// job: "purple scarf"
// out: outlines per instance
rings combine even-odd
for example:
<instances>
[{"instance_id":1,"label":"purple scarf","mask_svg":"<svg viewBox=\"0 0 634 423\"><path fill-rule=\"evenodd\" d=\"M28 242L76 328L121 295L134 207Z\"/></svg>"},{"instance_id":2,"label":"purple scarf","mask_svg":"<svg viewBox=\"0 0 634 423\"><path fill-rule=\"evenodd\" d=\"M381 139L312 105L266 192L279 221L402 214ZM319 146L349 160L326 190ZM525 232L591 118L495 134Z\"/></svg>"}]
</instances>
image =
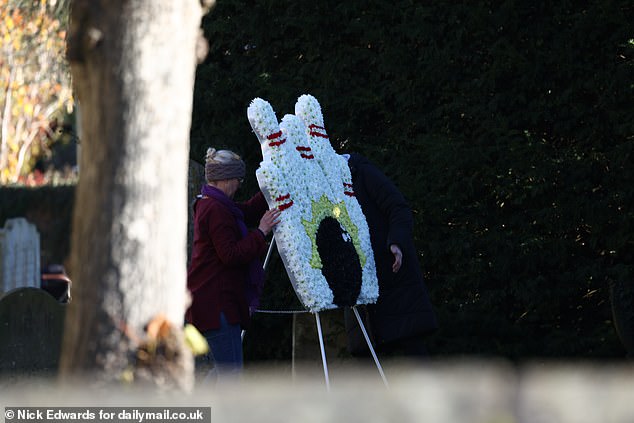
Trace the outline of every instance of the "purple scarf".
<instances>
[{"instance_id":1,"label":"purple scarf","mask_svg":"<svg viewBox=\"0 0 634 423\"><path fill-rule=\"evenodd\" d=\"M256 258L250 262L249 267L248 279L245 285L245 292L248 305L251 313L259 306L259 299L263 288L264 280L264 273L262 264L260 259ZM238 207L235 202L219 189L206 184L202 186L201 195L212 198L216 200L228 208L235 218L243 238L248 235L248 230L244 220L244 213Z\"/></svg>"}]
</instances>

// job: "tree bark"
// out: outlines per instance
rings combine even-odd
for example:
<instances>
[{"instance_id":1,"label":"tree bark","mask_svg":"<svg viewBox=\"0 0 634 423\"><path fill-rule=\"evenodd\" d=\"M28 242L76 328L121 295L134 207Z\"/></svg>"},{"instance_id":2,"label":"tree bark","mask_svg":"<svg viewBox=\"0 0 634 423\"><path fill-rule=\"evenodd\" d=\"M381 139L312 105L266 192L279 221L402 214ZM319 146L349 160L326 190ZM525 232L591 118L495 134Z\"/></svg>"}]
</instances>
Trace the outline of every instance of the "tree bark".
<instances>
[{"instance_id":1,"label":"tree bark","mask_svg":"<svg viewBox=\"0 0 634 423\"><path fill-rule=\"evenodd\" d=\"M100 380L118 380L137 366L139 345L145 341L144 326L155 316L163 313L183 346L181 329L187 300L186 280L187 175L193 86L196 62L195 49L202 11L199 0L73 0L68 51L76 97L81 109L81 172L77 189L73 220L70 273L73 284L73 300L68 309L60 368L62 377L87 375ZM154 369L156 378L166 380L160 373L172 372L180 386L188 385L193 374L192 358L188 353L167 357L172 369Z\"/></svg>"}]
</instances>

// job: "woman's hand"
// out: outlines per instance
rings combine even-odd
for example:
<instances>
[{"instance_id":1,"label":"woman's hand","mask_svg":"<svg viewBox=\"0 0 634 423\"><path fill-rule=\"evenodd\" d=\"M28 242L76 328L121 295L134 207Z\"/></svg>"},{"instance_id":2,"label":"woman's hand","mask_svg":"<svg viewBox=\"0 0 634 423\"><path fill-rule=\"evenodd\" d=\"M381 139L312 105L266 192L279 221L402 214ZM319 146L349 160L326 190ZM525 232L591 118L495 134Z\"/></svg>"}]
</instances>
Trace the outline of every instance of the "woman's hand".
<instances>
[{"instance_id":1,"label":"woman's hand","mask_svg":"<svg viewBox=\"0 0 634 423\"><path fill-rule=\"evenodd\" d=\"M263 216L260 221L258 228L265 236L269 234L273 227L280 222L280 210L276 207L265 212Z\"/></svg>"}]
</instances>

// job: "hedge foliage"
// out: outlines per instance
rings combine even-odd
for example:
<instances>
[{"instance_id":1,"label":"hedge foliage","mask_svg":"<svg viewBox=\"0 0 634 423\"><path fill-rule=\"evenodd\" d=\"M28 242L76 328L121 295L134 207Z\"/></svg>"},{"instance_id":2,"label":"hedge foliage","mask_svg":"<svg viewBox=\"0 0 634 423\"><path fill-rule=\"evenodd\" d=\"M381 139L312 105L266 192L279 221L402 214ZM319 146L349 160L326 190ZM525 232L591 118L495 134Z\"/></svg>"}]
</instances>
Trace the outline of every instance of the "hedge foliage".
<instances>
[{"instance_id":1,"label":"hedge foliage","mask_svg":"<svg viewBox=\"0 0 634 423\"><path fill-rule=\"evenodd\" d=\"M464 354L499 355L515 359L538 357L621 357L625 354L613 327L609 298L610 286L632 287L633 279L633 106L634 6L629 1L458 1L454 2L297 0L292 2L221 0L202 23L211 51L197 72L192 130L191 158L201 161L208 146L229 148L243 155L253 172L261 157L256 137L251 133L245 111L254 96L270 101L279 117L292 112L296 97L309 92L320 101L333 146L342 151L357 151L367 156L392 177L410 201L416 217L415 240L442 327L430 341L430 350L437 355ZM284 307L288 294L270 294L273 306ZM244 192L256 190L255 177L249 177Z\"/></svg>"},{"instance_id":2,"label":"hedge foliage","mask_svg":"<svg viewBox=\"0 0 634 423\"><path fill-rule=\"evenodd\" d=\"M0 187L0 230L4 225L7 219L23 217L36 226L40 236L41 262L42 267L52 264L64 264L70 255L70 237L72 214L74 202L75 185L61 185L55 186L47 185L34 188L18 186L8 187Z\"/></svg>"}]
</instances>

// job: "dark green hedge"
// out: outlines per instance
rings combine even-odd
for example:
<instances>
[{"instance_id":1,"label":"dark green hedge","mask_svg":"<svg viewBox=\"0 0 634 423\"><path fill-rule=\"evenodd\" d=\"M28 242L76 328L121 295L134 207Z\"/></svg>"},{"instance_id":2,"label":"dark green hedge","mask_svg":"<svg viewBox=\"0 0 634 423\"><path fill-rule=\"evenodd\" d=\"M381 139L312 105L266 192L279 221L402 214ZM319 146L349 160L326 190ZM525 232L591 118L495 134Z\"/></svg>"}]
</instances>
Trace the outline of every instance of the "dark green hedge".
<instances>
[{"instance_id":1,"label":"dark green hedge","mask_svg":"<svg viewBox=\"0 0 634 423\"><path fill-rule=\"evenodd\" d=\"M378 1L221 1L202 23L211 51L197 72L191 147L192 158L201 161L207 146L228 147L244 155L252 172L260 160L259 145L246 120L246 108L253 97L263 97L272 103L279 117L292 112L296 97L306 92L315 95L322 103L326 124L335 148L364 153L394 179L411 203L416 215L415 238L442 328L430 341L430 350L439 355L462 354L500 355L512 358L547 357L622 357L625 353L613 327L609 299L610 285L632 286L633 240L633 105L634 6L628 1L552 2L501 1L417 2L412 0ZM256 190L255 178L250 177L245 191Z\"/></svg>"},{"instance_id":2,"label":"dark green hedge","mask_svg":"<svg viewBox=\"0 0 634 423\"><path fill-rule=\"evenodd\" d=\"M25 187L0 187L0 229L8 218L23 217L35 225L40 235L41 265L45 266L49 264L65 264L70 252L70 236L75 187L74 185L66 185L62 186L43 186L35 188Z\"/></svg>"}]
</instances>

